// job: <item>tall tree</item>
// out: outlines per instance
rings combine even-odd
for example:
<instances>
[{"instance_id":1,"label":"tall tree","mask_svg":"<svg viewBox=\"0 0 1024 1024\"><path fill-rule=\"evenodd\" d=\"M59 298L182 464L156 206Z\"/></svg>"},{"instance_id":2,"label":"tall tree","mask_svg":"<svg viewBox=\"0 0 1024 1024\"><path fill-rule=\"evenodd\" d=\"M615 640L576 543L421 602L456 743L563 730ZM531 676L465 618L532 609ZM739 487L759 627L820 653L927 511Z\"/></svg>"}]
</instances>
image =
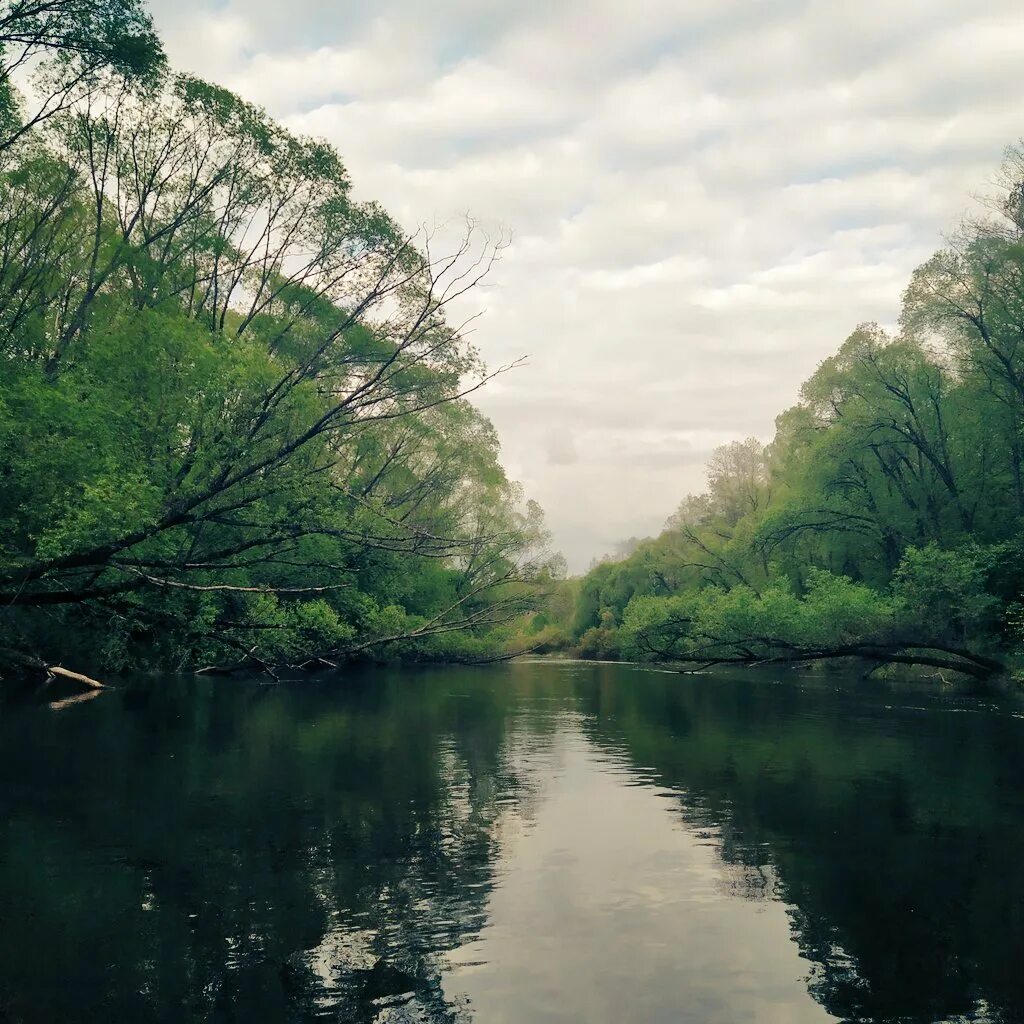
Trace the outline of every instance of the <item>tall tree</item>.
<instances>
[{"instance_id":1,"label":"tall tree","mask_svg":"<svg viewBox=\"0 0 1024 1024\"><path fill-rule=\"evenodd\" d=\"M0 597L13 636L45 662L57 622L73 637L107 636L101 651L85 642L83 658L130 662L140 646L160 635L160 663L189 664L334 658L379 645L494 630L530 607L530 581L548 571L541 521L500 469L494 431L463 399L490 378L448 309L486 275L502 247L468 229L442 250L430 234L403 232L378 206L353 201L345 167L330 146L294 136L240 98L191 77L172 77L155 91L91 85L8 155L0 196L0 341L4 401L0 409L0 469L7 482L0 503L5 535Z\"/></svg>"},{"instance_id":2,"label":"tall tree","mask_svg":"<svg viewBox=\"0 0 1024 1024\"><path fill-rule=\"evenodd\" d=\"M153 82L166 65L163 51L149 16L140 0L7 0L0 8L0 152L10 147L45 120L68 107L82 88L95 88L108 73L126 81ZM23 104L14 86L14 77L34 74L28 97Z\"/></svg>"}]
</instances>

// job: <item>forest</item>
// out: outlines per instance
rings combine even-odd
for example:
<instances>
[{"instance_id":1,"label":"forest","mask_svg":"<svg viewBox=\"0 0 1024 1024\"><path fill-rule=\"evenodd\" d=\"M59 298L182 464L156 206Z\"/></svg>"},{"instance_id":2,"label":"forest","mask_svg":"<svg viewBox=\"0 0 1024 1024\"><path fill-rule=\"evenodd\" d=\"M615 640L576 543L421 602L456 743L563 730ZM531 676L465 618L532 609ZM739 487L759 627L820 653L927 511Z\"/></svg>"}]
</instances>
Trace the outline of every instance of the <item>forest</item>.
<instances>
[{"instance_id":1,"label":"forest","mask_svg":"<svg viewBox=\"0 0 1024 1024\"><path fill-rule=\"evenodd\" d=\"M968 216L935 242L948 203L1017 130L1010 83L1024 48L1024 6L821 4L550 4L272 3L255 0L0 0L0 1024L385 1022L601 1024L657 1021L906 1024L1024 1023L1024 368L1024 141L1010 146ZM616 534L655 529L570 576L555 539L580 566ZM686 475L706 458L704 490Z\"/></svg>"},{"instance_id":2,"label":"forest","mask_svg":"<svg viewBox=\"0 0 1024 1024\"><path fill-rule=\"evenodd\" d=\"M360 656L472 660L503 653L560 563L549 554L541 512L502 471L495 432L467 398L492 376L470 343L464 314L448 315L499 260L503 245L474 229L405 231L376 204L356 201L341 157L327 144L295 135L229 91L170 69L150 19L137 0L17 0L0 17L3 82L0 164L0 668L8 673L112 673L130 669L193 670L313 668Z\"/></svg>"},{"instance_id":3,"label":"forest","mask_svg":"<svg viewBox=\"0 0 1024 1024\"><path fill-rule=\"evenodd\" d=\"M798 403L777 417L775 437L766 445L752 438L720 446L708 462L706 492L685 497L659 537L633 543L629 556L605 559L557 595L552 640L588 658L700 664L806 664L834 659L863 661L871 672L893 664L988 679L1019 667L1024 631L1024 149L1012 147L1000 171L999 190L978 217L964 222L937 253L916 271L905 291L898 323L890 329L862 323L801 387Z\"/></svg>"},{"instance_id":4,"label":"forest","mask_svg":"<svg viewBox=\"0 0 1024 1024\"><path fill-rule=\"evenodd\" d=\"M503 472L496 433L469 398L493 377L470 342L465 300L500 259L504 243L476 230L405 230L377 204L357 201L340 155L324 142L297 136L228 90L172 70L139 0L18 0L0 18L4 92L0 99L0 664L7 673L318 668L356 657L478 661L535 651L693 666L862 660L871 671L898 664L985 678L1015 670L1024 627L1024 148L1008 150L997 197L912 276L895 326L862 325L803 385L798 403L778 417L773 441L731 441L712 455L705 494L687 496L660 535L568 582L537 507Z\"/></svg>"}]
</instances>

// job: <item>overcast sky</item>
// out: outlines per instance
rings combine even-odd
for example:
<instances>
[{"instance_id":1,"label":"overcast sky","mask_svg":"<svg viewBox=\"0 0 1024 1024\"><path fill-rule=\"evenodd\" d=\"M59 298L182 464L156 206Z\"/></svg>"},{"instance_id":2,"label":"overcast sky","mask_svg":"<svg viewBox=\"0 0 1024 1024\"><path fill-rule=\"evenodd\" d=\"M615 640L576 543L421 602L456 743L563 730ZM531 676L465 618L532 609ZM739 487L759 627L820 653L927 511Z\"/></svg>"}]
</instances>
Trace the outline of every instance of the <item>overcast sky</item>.
<instances>
[{"instance_id":1,"label":"overcast sky","mask_svg":"<svg viewBox=\"0 0 1024 1024\"><path fill-rule=\"evenodd\" d=\"M857 3L730 0L434 0L151 0L172 63L232 88L298 130L327 138L339 147L360 198L377 199L407 226L465 215L513 232L513 244L477 303L485 312L474 339L491 366L528 354L528 365L489 386L477 399L500 431L506 467L544 507L558 545L577 571L630 535L655 534L684 495L703 486L703 464L713 446L750 435L770 439L775 415L795 399L800 382L863 320L894 321L908 276L992 181L1004 147L1024 134L1019 80L1024 61L1024 5L1018 0L861 0Z\"/></svg>"}]
</instances>

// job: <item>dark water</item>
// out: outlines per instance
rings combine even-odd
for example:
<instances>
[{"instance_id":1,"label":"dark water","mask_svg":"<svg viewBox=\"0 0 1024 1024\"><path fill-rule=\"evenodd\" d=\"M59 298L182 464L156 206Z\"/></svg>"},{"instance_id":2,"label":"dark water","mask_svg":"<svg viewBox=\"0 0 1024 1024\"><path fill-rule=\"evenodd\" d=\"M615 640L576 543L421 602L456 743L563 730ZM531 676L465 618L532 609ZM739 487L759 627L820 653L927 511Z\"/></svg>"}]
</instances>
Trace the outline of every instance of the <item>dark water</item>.
<instances>
[{"instance_id":1,"label":"dark water","mask_svg":"<svg viewBox=\"0 0 1024 1024\"><path fill-rule=\"evenodd\" d=\"M0 1022L276 1022L309 1021L649 1022L1024 1021L1024 710L1017 701L799 677L684 677L620 667L547 663L413 673L384 671L277 688L207 679L140 683L61 710L41 706L0 708Z\"/></svg>"}]
</instances>

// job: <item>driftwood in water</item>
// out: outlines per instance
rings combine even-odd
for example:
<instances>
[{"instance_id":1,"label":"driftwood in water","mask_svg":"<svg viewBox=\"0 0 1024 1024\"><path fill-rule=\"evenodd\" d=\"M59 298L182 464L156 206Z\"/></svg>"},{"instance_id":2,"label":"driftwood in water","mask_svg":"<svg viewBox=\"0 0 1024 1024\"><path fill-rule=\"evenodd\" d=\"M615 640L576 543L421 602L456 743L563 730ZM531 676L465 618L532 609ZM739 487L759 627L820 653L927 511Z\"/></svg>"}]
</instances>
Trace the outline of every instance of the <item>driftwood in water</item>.
<instances>
[{"instance_id":1,"label":"driftwood in water","mask_svg":"<svg viewBox=\"0 0 1024 1024\"><path fill-rule=\"evenodd\" d=\"M106 688L104 684L86 675L66 669L60 666L46 666L46 671L50 677L58 677L77 682L91 689L98 690Z\"/></svg>"}]
</instances>

